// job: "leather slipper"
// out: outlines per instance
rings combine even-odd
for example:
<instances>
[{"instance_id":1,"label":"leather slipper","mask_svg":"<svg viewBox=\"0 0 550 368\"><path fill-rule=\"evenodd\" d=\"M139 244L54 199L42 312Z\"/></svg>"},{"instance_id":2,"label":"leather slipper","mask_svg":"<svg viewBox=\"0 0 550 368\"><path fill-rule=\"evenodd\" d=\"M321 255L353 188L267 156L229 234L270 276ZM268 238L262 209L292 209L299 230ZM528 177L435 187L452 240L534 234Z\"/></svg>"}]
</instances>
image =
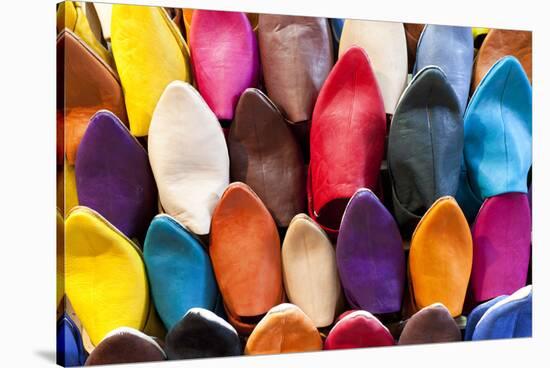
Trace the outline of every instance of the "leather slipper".
<instances>
[{"instance_id":1,"label":"leather slipper","mask_svg":"<svg viewBox=\"0 0 550 368\"><path fill-rule=\"evenodd\" d=\"M531 216L527 194L521 193L506 193L487 199L480 209L472 229L473 247L473 263L471 279L473 298L475 302L482 302L506 294L510 294L526 285L531 249Z\"/></svg>"},{"instance_id":2,"label":"leather slipper","mask_svg":"<svg viewBox=\"0 0 550 368\"><path fill-rule=\"evenodd\" d=\"M285 303L274 307L263 317L254 330L247 341L244 353L248 355L275 354L300 352L321 351L323 345L321 337L313 322L310 319L300 308L292 304Z\"/></svg>"},{"instance_id":3,"label":"leather slipper","mask_svg":"<svg viewBox=\"0 0 550 368\"><path fill-rule=\"evenodd\" d=\"M204 235L209 233L212 212L229 181L229 156L223 132L216 118L200 95L190 84L180 81L173 81L166 88L159 100L154 112L149 131L148 145L150 162L157 185L162 206L165 212L173 217L195 234Z\"/></svg>"},{"instance_id":4,"label":"leather slipper","mask_svg":"<svg viewBox=\"0 0 550 368\"><path fill-rule=\"evenodd\" d=\"M333 246L324 231L312 220L306 214L298 214L293 218L286 233L282 247L282 257L283 279L285 288L289 301L299 307L313 322L316 327L326 327L333 323L336 314L342 305L343 298L336 262L336 255Z\"/></svg>"},{"instance_id":5,"label":"leather slipper","mask_svg":"<svg viewBox=\"0 0 550 368\"><path fill-rule=\"evenodd\" d=\"M152 114L159 99L168 84L175 80L190 82L192 79L188 48L180 32L163 8L137 5L112 4L111 37L113 54L124 90L124 95L132 134L139 137L148 135Z\"/></svg>"},{"instance_id":6,"label":"leather slipper","mask_svg":"<svg viewBox=\"0 0 550 368\"><path fill-rule=\"evenodd\" d=\"M460 108L459 109L461 116L464 112L468 101L470 88L474 55L474 44L472 30L470 27L466 27L435 25L426 25L422 33L419 38L415 65L413 69L413 75L427 66L432 65L441 68L445 74L449 83L453 88L457 96Z\"/></svg>"},{"instance_id":7,"label":"leather slipper","mask_svg":"<svg viewBox=\"0 0 550 368\"><path fill-rule=\"evenodd\" d=\"M528 285L517 291L511 295L499 301L490 307L480 319L476 325L473 333L472 340L504 339L522 337L532 337L532 286Z\"/></svg>"},{"instance_id":8,"label":"leather slipper","mask_svg":"<svg viewBox=\"0 0 550 368\"><path fill-rule=\"evenodd\" d=\"M467 318L467 322L464 335L464 341L471 341L475 328L477 324L481 318L487 311L491 307L502 300L508 297L508 295L502 295L479 305L473 309L470 313Z\"/></svg>"},{"instance_id":9,"label":"leather slipper","mask_svg":"<svg viewBox=\"0 0 550 368\"><path fill-rule=\"evenodd\" d=\"M259 81L259 54L257 40L250 23L245 13L207 10L194 10L192 18L192 32L190 32L189 41L192 52L192 63L197 87L206 102L219 120L229 120L233 119L235 108L240 95L249 87L256 87Z\"/></svg>"},{"instance_id":10,"label":"leather slipper","mask_svg":"<svg viewBox=\"0 0 550 368\"><path fill-rule=\"evenodd\" d=\"M175 219L165 214L160 214L154 218L147 232L144 245L144 259L147 270L152 297L157 310L168 331L193 307L199 307L214 311L219 298L219 294L209 256L198 239Z\"/></svg>"},{"instance_id":11,"label":"leather slipper","mask_svg":"<svg viewBox=\"0 0 550 368\"><path fill-rule=\"evenodd\" d=\"M378 347L395 345L395 342L390 332L377 318L367 311L359 310L344 314L330 331L324 343L324 350L349 349L357 348Z\"/></svg>"},{"instance_id":12,"label":"leather slipper","mask_svg":"<svg viewBox=\"0 0 550 368\"><path fill-rule=\"evenodd\" d=\"M476 60L473 71L472 92L476 89L486 74L498 60L508 55L513 56L518 59L527 76L529 82L532 82L532 31L492 29L488 32L477 54Z\"/></svg>"},{"instance_id":13,"label":"leather slipper","mask_svg":"<svg viewBox=\"0 0 550 368\"><path fill-rule=\"evenodd\" d=\"M210 236L210 255L215 274L223 299L229 321L241 334L249 334L260 319L269 309L283 301L284 295L282 279L280 241L276 225L269 212L260 199L245 183L235 182L229 185L223 194L212 216L212 228Z\"/></svg>"},{"instance_id":14,"label":"leather slipper","mask_svg":"<svg viewBox=\"0 0 550 368\"><path fill-rule=\"evenodd\" d=\"M273 216L278 226L287 227L294 215L305 211L306 202L305 173L305 168L300 148L285 120L278 109L264 93L257 89L249 88L241 96L237 106L235 118L231 125L227 141L230 157L230 172L232 181L240 181L249 185L262 200Z\"/></svg>"},{"instance_id":15,"label":"leather slipper","mask_svg":"<svg viewBox=\"0 0 550 368\"><path fill-rule=\"evenodd\" d=\"M111 364L135 363L161 361L166 360L166 354L158 342L153 338L137 330L127 327L121 327L112 331L103 338L90 355L86 361L86 366Z\"/></svg>"},{"instance_id":16,"label":"leather slipper","mask_svg":"<svg viewBox=\"0 0 550 368\"><path fill-rule=\"evenodd\" d=\"M82 338L79 330L75 324L67 314L63 313L57 324L56 349L56 363L64 367L82 366L85 363L87 355L83 345Z\"/></svg>"},{"instance_id":17,"label":"leather slipper","mask_svg":"<svg viewBox=\"0 0 550 368\"><path fill-rule=\"evenodd\" d=\"M419 223L412 237L409 256L409 285L414 301L416 309L420 309L435 303L441 303L448 309L452 317L461 315L472 267L473 250L472 239L469 226L459 206L452 197L442 197L435 202Z\"/></svg>"},{"instance_id":18,"label":"leather slipper","mask_svg":"<svg viewBox=\"0 0 550 368\"><path fill-rule=\"evenodd\" d=\"M75 167L77 191L80 205L91 208L98 212L128 237L142 239L151 220L156 213L157 199L157 189L149 163L147 152L130 132L114 114L105 110L101 110L92 117L79 147Z\"/></svg>"},{"instance_id":19,"label":"leather slipper","mask_svg":"<svg viewBox=\"0 0 550 368\"><path fill-rule=\"evenodd\" d=\"M508 55L496 62L479 85L471 99L464 116L464 155L468 180L473 193L480 201L499 194L513 192L527 193L527 177L532 161L532 91L527 77L517 59Z\"/></svg>"},{"instance_id":20,"label":"leather slipper","mask_svg":"<svg viewBox=\"0 0 550 368\"><path fill-rule=\"evenodd\" d=\"M169 360L235 356L241 355L242 350L240 340L236 330L228 323L223 319L212 312L208 310L200 308L191 308L172 328L168 333L166 337L166 345L165 349Z\"/></svg>"},{"instance_id":21,"label":"leather slipper","mask_svg":"<svg viewBox=\"0 0 550 368\"><path fill-rule=\"evenodd\" d=\"M141 330L145 327L150 310L149 291L146 272L142 254L137 246L99 214L91 209L79 206L74 208L67 217L65 224L65 283L66 293L75 311L89 335L93 344L97 345L107 333L118 327L126 326Z\"/></svg>"},{"instance_id":22,"label":"leather slipper","mask_svg":"<svg viewBox=\"0 0 550 368\"><path fill-rule=\"evenodd\" d=\"M398 345L454 342L462 340L461 332L455 321L445 306L439 302L422 309L416 313L407 321L398 341Z\"/></svg>"},{"instance_id":23,"label":"leather slipper","mask_svg":"<svg viewBox=\"0 0 550 368\"><path fill-rule=\"evenodd\" d=\"M349 202L344 213L336 248L336 257L339 273L347 300L352 308L367 310L375 314L381 314L398 312L401 308L403 296L405 279L405 256L399 231L394 219L373 192L367 189L359 189L353 196Z\"/></svg>"},{"instance_id":24,"label":"leather slipper","mask_svg":"<svg viewBox=\"0 0 550 368\"><path fill-rule=\"evenodd\" d=\"M311 125L310 146L310 161L308 177L308 200L309 214L331 237L337 235L343 213L348 201L359 187L373 189L378 185L379 174L384 152L386 129L386 118L384 113L382 97L369 58L361 47L352 47L342 55L330 73L320 93L315 106Z\"/></svg>"},{"instance_id":25,"label":"leather slipper","mask_svg":"<svg viewBox=\"0 0 550 368\"><path fill-rule=\"evenodd\" d=\"M57 61L57 110L62 112L65 136L63 140L58 140L57 145L63 145L68 164L74 165L76 159L78 147L91 118L99 109L106 109L114 113L125 124L127 120L123 91L117 73L83 41L76 34L65 28L58 36L56 43Z\"/></svg>"},{"instance_id":26,"label":"leather slipper","mask_svg":"<svg viewBox=\"0 0 550 368\"><path fill-rule=\"evenodd\" d=\"M387 161L392 184L392 195L395 215L403 236L409 238L421 217L437 198L448 195L454 196L458 187L463 145L463 121L458 100L451 84L442 70L434 66L428 66L417 73L403 94L393 117L389 134Z\"/></svg>"},{"instance_id":27,"label":"leather slipper","mask_svg":"<svg viewBox=\"0 0 550 368\"><path fill-rule=\"evenodd\" d=\"M300 122L310 120L314 105L320 90L334 63L333 47L329 24L326 18L305 17L269 14L260 14L259 19L258 37L265 87L269 96L280 109L290 122Z\"/></svg>"}]
</instances>

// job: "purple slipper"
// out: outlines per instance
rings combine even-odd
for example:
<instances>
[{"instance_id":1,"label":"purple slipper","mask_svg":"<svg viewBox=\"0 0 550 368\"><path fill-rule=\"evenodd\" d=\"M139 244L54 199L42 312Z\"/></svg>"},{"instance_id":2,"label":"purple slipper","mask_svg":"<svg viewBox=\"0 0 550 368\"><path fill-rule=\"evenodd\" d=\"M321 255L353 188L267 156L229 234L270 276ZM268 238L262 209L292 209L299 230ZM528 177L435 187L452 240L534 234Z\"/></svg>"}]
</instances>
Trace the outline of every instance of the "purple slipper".
<instances>
[{"instance_id":1,"label":"purple slipper","mask_svg":"<svg viewBox=\"0 0 550 368\"><path fill-rule=\"evenodd\" d=\"M344 213L337 242L336 252L337 266L346 297L353 309L363 309L375 314L392 313L400 310L402 301L405 277L405 260L400 233L394 219L373 192L367 189L359 189L353 196L347 206Z\"/></svg>"},{"instance_id":2,"label":"purple slipper","mask_svg":"<svg viewBox=\"0 0 550 368\"><path fill-rule=\"evenodd\" d=\"M76 186L80 205L89 207L98 212L123 233L130 238L134 237L141 238L145 233L151 220L156 213L157 205L157 191L153 175L149 163L147 152L116 116L107 110L100 110L92 117L80 144L75 164Z\"/></svg>"}]
</instances>

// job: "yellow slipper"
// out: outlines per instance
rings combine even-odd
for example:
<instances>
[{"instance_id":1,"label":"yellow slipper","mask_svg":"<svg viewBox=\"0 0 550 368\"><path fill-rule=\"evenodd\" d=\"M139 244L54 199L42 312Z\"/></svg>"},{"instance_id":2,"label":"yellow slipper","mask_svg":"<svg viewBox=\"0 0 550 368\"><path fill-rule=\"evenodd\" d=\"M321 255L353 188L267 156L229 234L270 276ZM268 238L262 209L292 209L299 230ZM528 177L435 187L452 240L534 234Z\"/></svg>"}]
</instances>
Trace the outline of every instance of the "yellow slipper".
<instances>
[{"instance_id":1,"label":"yellow slipper","mask_svg":"<svg viewBox=\"0 0 550 368\"><path fill-rule=\"evenodd\" d=\"M152 114L159 99L166 86L172 81L177 80L188 82L192 81L188 48L180 32L163 7L156 7L115 4L112 8L111 40L114 57L124 91L131 132L135 137L147 136Z\"/></svg>"},{"instance_id":2,"label":"yellow slipper","mask_svg":"<svg viewBox=\"0 0 550 368\"><path fill-rule=\"evenodd\" d=\"M71 211L65 221L65 291L90 338L93 344L97 345L105 335L114 329L122 326L131 327L142 331L145 327L150 311L149 289L143 257L140 249L135 244L95 211L86 207L78 206Z\"/></svg>"}]
</instances>

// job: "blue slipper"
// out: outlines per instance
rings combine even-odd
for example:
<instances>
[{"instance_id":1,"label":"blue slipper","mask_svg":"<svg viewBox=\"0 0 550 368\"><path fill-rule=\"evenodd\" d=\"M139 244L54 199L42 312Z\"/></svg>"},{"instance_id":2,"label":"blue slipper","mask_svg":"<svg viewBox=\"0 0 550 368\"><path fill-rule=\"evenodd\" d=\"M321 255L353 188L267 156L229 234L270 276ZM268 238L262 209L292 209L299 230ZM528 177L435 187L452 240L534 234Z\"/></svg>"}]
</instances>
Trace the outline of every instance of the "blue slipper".
<instances>
[{"instance_id":1,"label":"blue slipper","mask_svg":"<svg viewBox=\"0 0 550 368\"><path fill-rule=\"evenodd\" d=\"M474 330L477 324L481 318L487 311L491 307L502 300L508 297L508 295L504 295L497 297L479 305L473 309L469 315L468 315L464 338L465 341L471 341L473 336Z\"/></svg>"},{"instance_id":2,"label":"blue slipper","mask_svg":"<svg viewBox=\"0 0 550 368\"><path fill-rule=\"evenodd\" d=\"M85 351L79 329L67 314L64 313L58 321L57 326L57 364L65 367L80 366L84 365L87 355Z\"/></svg>"},{"instance_id":3,"label":"blue slipper","mask_svg":"<svg viewBox=\"0 0 550 368\"><path fill-rule=\"evenodd\" d=\"M144 244L144 256L154 304L167 330L171 329L185 314L188 310L194 307L199 307L213 311L220 305L218 289L208 254L197 238L175 219L168 215L162 214L154 218L148 230Z\"/></svg>"},{"instance_id":4,"label":"blue slipper","mask_svg":"<svg viewBox=\"0 0 550 368\"><path fill-rule=\"evenodd\" d=\"M460 105L460 114L464 113L468 100L470 87L474 54L474 44L472 31L470 27L445 26L439 25L426 25L419 39L416 54L416 60L412 74L414 75L425 67L431 65L437 66L443 70L456 94Z\"/></svg>"},{"instance_id":5,"label":"blue slipper","mask_svg":"<svg viewBox=\"0 0 550 368\"><path fill-rule=\"evenodd\" d=\"M474 330L472 340L502 339L520 337L532 337L532 286L528 285L506 298L498 302L488 309L486 313L481 317Z\"/></svg>"}]
</instances>

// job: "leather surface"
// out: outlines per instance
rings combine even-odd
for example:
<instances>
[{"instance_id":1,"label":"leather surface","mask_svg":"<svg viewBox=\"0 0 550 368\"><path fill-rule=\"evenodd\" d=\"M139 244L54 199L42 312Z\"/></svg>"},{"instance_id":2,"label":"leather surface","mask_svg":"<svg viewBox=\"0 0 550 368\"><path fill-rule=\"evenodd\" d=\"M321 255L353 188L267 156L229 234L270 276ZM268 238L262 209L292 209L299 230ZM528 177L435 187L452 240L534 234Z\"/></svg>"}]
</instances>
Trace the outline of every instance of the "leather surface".
<instances>
[{"instance_id":1,"label":"leather surface","mask_svg":"<svg viewBox=\"0 0 550 368\"><path fill-rule=\"evenodd\" d=\"M65 221L65 264L66 276L65 283L66 293L90 337L93 344L97 345L107 333L118 327L125 326L141 330L144 326L149 312L149 292L145 267L140 250L132 242L98 213L86 207L75 207Z\"/></svg>"},{"instance_id":2,"label":"leather surface","mask_svg":"<svg viewBox=\"0 0 550 368\"><path fill-rule=\"evenodd\" d=\"M156 212L157 198L157 191L153 175L149 163L147 152L116 116L109 111L100 110L92 117L79 147L75 168L77 191L80 204L96 210L112 224L130 238L134 237L142 239L151 220Z\"/></svg>"},{"instance_id":3,"label":"leather surface","mask_svg":"<svg viewBox=\"0 0 550 368\"><path fill-rule=\"evenodd\" d=\"M449 311L454 318L461 314L472 267L472 258L473 254L472 239L467 221L455 200L451 197L442 197L436 201L426 213L418 225L412 237L409 256L409 279L416 306L419 310L434 303L442 303Z\"/></svg>"},{"instance_id":4,"label":"leather surface","mask_svg":"<svg viewBox=\"0 0 550 368\"><path fill-rule=\"evenodd\" d=\"M406 36L407 47L408 63L408 71L412 72L414 64L416 59L417 47L418 41L423 30L425 25L423 24L408 23L404 23L405 32Z\"/></svg>"},{"instance_id":5,"label":"leather surface","mask_svg":"<svg viewBox=\"0 0 550 368\"><path fill-rule=\"evenodd\" d=\"M103 45L107 44L103 37L100 22L95 8L92 3L87 2L83 4L85 14L89 24L91 31L97 40L98 39Z\"/></svg>"},{"instance_id":6,"label":"leather surface","mask_svg":"<svg viewBox=\"0 0 550 368\"><path fill-rule=\"evenodd\" d=\"M112 4L100 3L86 3L86 11L88 15L88 12L88 7L93 7L97 17L96 21L100 24L96 25L99 26L101 30L101 34L106 41L110 41L111 35L111 28L112 8ZM90 23L92 20L90 16L88 16Z\"/></svg>"},{"instance_id":7,"label":"leather surface","mask_svg":"<svg viewBox=\"0 0 550 368\"><path fill-rule=\"evenodd\" d=\"M418 72L403 94L392 120L389 135L387 161L392 184L392 193L395 215L404 236L408 238L421 217L437 198L447 195L454 196L458 187L463 141L463 122L457 98L449 81L441 69L433 66L428 66Z\"/></svg>"},{"instance_id":8,"label":"leather surface","mask_svg":"<svg viewBox=\"0 0 550 368\"><path fill-rule=\"evenodd\" d=\"M65 143L64 145L65 138L65 134L64 130L65 126L64 115L63 111L59 109L56 109L56 165L58 168L63 165L63 161L65 156ZM56 98L63 98L59 94L60 91L58 89ZM63 77L57 79L57 81L62 83Z\"/></svg>"},{"instance_id":9,"label":"leather surface","mask_svg":"<svg viewBox=\"0 0 550 368\"><path fill-rule=\"evenodd\" d=\"M502 300L508 297L508 295L503 295L498 297L497 297L479 305L472 310L467 319L467 323L464 334L464 341L471 341L475 328L477 324L481 318L487 311L491 307Z\"/></svg>"},{"instance_id":10,"label":"leather surface","mask_svg":"<svg viewBox=\"0 0 550 368\"><path fill-rule=\"evenodd\" d=\"M191 29L191 24L194 10L192 9L183 9L183 17L186 34L187 39L189 39L189 37ZM248 19L253 30L254 31L256 32L258 28L259 14L253 13L246 13L246 15Z\"/></svg>"},{"instance_id":11,"label":"leather surface","mask_svg":"<svg viewBox=\"0 0 550 368\"><path fill-rule=\"evenodd\" d=\"M124 90L124 95L132 134L139 137L147 136L153 111L163 91L170 82L177 80L188 82L192 80L188 48L181 34L163 8L146 6L114 4L112 10L111 40L114 57Z\"/></svg>"},{"instance_id":12,"label":"leather surface","mask_svg":"<svg viewBox=\"0 0 550 368\"><path fill-rule=\"evenodd\" d=\"M336 50L338 50L340 40L345 20L346 19L334 18L329 18L331 29L334 45Z\"/></svg>"},{"instance_id":13,"label":"leather surface","mask_svg":"<svg viewBox=\"0 0 550 368\"><path fill-rule=\"evenodd\" d=\"M427 66L432 65L440 67L445 74L449 83L452 87L457 96L460 107L459 111L461 115L464 113L468 101L472 71L474 52L474 45L472 31L471 27L465 27L434 25L426 25L419 39L416 57L416 62L413 71L413 75Z\"/></svg>"},{"instance_id":14,"label":"leather surface","mask_svg":"<svg viewBox=\"0 0 550 368\"><path fill-rule=\"evenodd\" d=\"M269 96L291 122L299 122L311 119L313 108L319 92L334 63L333 48L329 24L327 18L302 17L281 15L261 14L259 18L258 36L265 88Z\"/></svg>"},{"instance_id":15,"label":"leather surface","mask_svg":"<svg viewBox=\"0 0 550 368\"><path fill-rule=\"evenodd\" d=\"M368 56L375 74L377 83L380 89L383 98L386 114L393 114L398 100L406 85L407 77L407 44L403 23L393 22L382 22L347 19L344 24L339 47L339 57L341 58L350 47L358 46L364 49Z\"/></svg>"},{"instance_id":16,"label":"leather surface","mask_svg":"<svg viewBox=\"0 0 550 368\"><path fill-rule=\"evenodd\" d=\"M501 59L490 69L472 97L465 114L464 123L464 156L469 183L475 196L481 200L498 194L510 192L518 192L527 193L527 177L532 161L532 93L530 84L519 62L513 57L506 57Z\"/></svg>"},{"instance_id":17,"label":"leather surface","mask_svg":"<svg viewBox=\"0 0 550 368\"><path fill-rule=\"evenodd\" d=\"M499 29L490 29L479 50L474 67L472 85L472 91L474 91L493 65L500 59L508 55L516 57L521 64L530 82L532 82L532 31L507 30Z\"/></svg>"},{"instance_id":18,"label":"leather surface","mask_svg":"<svg viewBox=\"0 0 550 368\"><path fill-rule=\"evenodd\" d=\"M387 328L374 316L367 311L359 310L347 314L339 319L330 331L324 343L324 350L346 349L389 346L395 345L394 339Z\"/></svg>"},{"instance_id":19,"label":"leather surface","mask_svg":"<svg viewBox=\"0 0 550 368\"><path fill-rule=\"evenodd\" d=\"M56 208L56 306L58 310L63 299L65 292L64 281L65 277L64 264L64 218L59 208Z\"/></svg>"},{"instance_id":20,"label":"leather surface","mask_svg":"<svg viewBox=\"0 0 550 368\"><path fill-rule=\"evenodd\" d=\"M503 339L521 337L532 337L532 286L528 285L506 298L498 302L488 309L486 313L481 317L474 330L472 340Z\"/></svg>"},{"instance_id":21,"label":"leather surface","mask_svg":"<svg viewBox=\"0 0 550 368\"><path fill-rule=\"evenodd\" d=\"M66 28L57 36L57 110L62 112L64 116L65 148L65 154L69 163L74 165L79 144L91 117L98 109L107 109L119 117L123 122L127 121L124 99L121 84L115 71L76 35ZM58 144L62 144L63 140L58 140Z\"/></svg>"},{"instance_id":22,"label":"leather surface","mask_svg":"<svg viewBox=\"0 0 550 368\"><path fill-rule=\"evenodd\" d=\"M75 207L79 205L76 183L76 179L75 168L66 161L65 160L64 169L64 201L65 209L64 213L66 217L70 210Z\"/></svg>"},{"instance_id":23,"label":"leather surface","mask_svg":"<svg viewBox=\"0 0 550 368\"><path fill-rule=\"evenodd\" d=\"M249 21L244 13L203 10L194 10L192 18L192 29L189 39L194 73L198 89L207 103L218 118L224 120L231 120L239 97L246 88L257 86L259 79L259 54L257 40Z\"/></svg>"},{"instance_id":24,"label":"leather surface","mask_svg":"<svg viewBox=\"0 0 550 368\"><path fill-rule=\"evenodd\" d=\"M333 235L337 233L345 206L357 189L362 187L373 189L377 185L381 163L384 153L384 144L386 132L386 124L382 96L375 80L375 76L368 57L360 47L353 47L342 55L330 73L322 88L316 103L311 124L310 149L310 162L307 187L310 216L322 226L324 230Z\"/></svg>"},{"instance_id":25,"label":"leather surface","mask_svg":"<svg viewBox=\"0 0 550 368\"><path fill-rule=\"evenodd\" d=\"M531 216L527 194L521 193L507 193L489 198L485 201L478 214L472 229L473 247L474 254L471 281L473 296L476 302L485 301L504 294L511 294L526 284L531 250Z\"/></svg>"},{"instance_id":26,"label":"leather surface","mask_svg":"<svg viewBox=\"0 0 550 368\"><path fill-rule=\"evenodd\" d=\"M314 324L308 316L298 307L292 304L285 303L272 308L258 324L250 336L247 342L244 353L248 355L275 354L284 353L301 352L318 351L322 350L322 342L321 337Z\"/></svg>"},{"instance_id":27,"label":"leather surface","mask_svg":"<svg viewBox=\"0 0 550 368\"><path fill-rule=\"evenodd\" d=\"M63 216L66 216L72 208L78 205L78 197L76 187L75 169L73 165L68 164L66 159L63 167L57 169L56 184L56 206L60 209Z\"/></svg>"},{"instance_id":28,"label":"leather surface","mask_svg":"<svg viewBox=\"0 0 550 368\"><path fill-rule=\"evenodd\" d=\"M132 328L125 327L121 327L110 332L95 348L86 361L86 366L110 364L138 363L145 362L150 362L166 360L166 354L160 346L154 339L139 331Z\"/></svg>"},{"instance_id":29,"label":"leather surface","mask_svg":"<svg viewBox=\"0 0 550 368\"><path fill-rule=\"evenodd\" d=\"M233 356L241 355L242 349L238 334L234 328L223 319L212 312L208 310L200 308L192 308L175 324L166 337L166 352L170 360Z\"/></svg>"},{"instance_id":30,"label":"leather surface","mask_svg":"<svg viewBox=\"0 0 550 368\"><path fill-rule=\"evenodd\" d=\"M56 363L64 367L82 366L86 359L86 353L83 346L80 332L75 324L67 314L63 313L61 317L57 322L56 349Z\"/></svg>"},{"instance_id":31,"label":"leather surface","mask_svg":"<svg viewBox=\"0 0 550 368\"><path fill-rule=\"evenodd\" d=\"M462 339L461 332L450 313L444 305L437 303L424 308L413 315L407 322L400 336L398 343L400 345L438 343L461 341Z\"/></svg>"},{"instance_id":32,"label":"leather surface","mask_svg":"<svg viewBox=\"0 0 550 368\"><path fill-rule=\"evenodd\" d=\"M463 155L459 177L459 183L457 191L455 197L466 217L469 223L473 223L481 206L483 203L483 201L475 195L469 181L468 174L466 167L465 160Z\"/></svg>"},{"instance_id":33,"label":"leather surface","mask_svg":"<svg viewBox=\"0 0 550 368\"><path fill-rule=\"evenodd\" d=\"M57 12L57 30L59 34L64 28L66 28L73 32L82 40L100 57L113 68L114 64L112 54L102 45L99 39L94 33L86 14L85 14L83 6L80 2L72 1L65 1L60 3Z\"/></svg>"},{"instance_id":34,"label":"leather surface","mask_svg":"<svg viewBox=\"0 0 550 368\"><path fill-rule=\"evenodd\" d=\"M195 234L202 235L209 233L212 212L229 181L229 157L227 147L222 130L216 118L203 99L191 85L181 81L175 81L170 83L160 98L152 119L148 140L149 158L158 189L163 210L180 222Z\"/></svg>"},{"instance_id":35,"label":"leather surface","mask_svg":"<svg viewBox=\"0 0 550 368\"><path fill-rule=\"evenodd\" d=\"M343 294L341 289L336 262L336 256L334 248L324 231L312 220L306 214L298 214L292 220L285 236L282 247L282 257L283 279L285 288L289 301L299 307L313 322L316 327L326 327L334 321L335 315L341 307Z\"/></svg>"},{"instance_id":36,"label":"leather surface","mask_svg":"<svg viewBox=\"0 0 550 368\"><path fill-rule=\"evenodd\" d=\"M161 214L154 218L147 232L144 245L144 258L154 303L167 330L172 329L191 308L199 307L214 311L218 297L218 291L211 263L207 253L200 242L196 237L169 215Z\"/></svg>"},{"instance_id":37,"label":"leather surface","mask_svg":"<svg viewBox=\"0 0 550 368\"><path fill-rule=\"evenodd\" d=\"M306 192L305 183L306 179L305 168L300 148L295 138L280 112L267 96L257 89L247 89L240 98L237 106L235 118L231 126L227 140L230 157L230 174L232 181L240 181L249 185L262 200L273 216L278 226L288 226L293 216L305 210L306 202Z\"/></svg>"},{"instance_id":38,"label":"leather surface","mask_svg":"<svg viewBox=\"0 0 550 368\"><path fill-rule=\"evenodd\" d=\"M284 295L282 280L280 242L275 222L259 198L246 184L235 182L227 187L214 212L212 220L212 230L210 236L210 254L217 281L224 300L225 307L231 324L241 333L250 333L255 324L254 319L245 317L256 317L264 315L272 307L282 302Z\"/></svg>"},{"instance_id":39,"label":"leather surface","mask_svg":"<svg viewBox=\"0 0 550 368\"><path fill-rule=\"evenodd\" d=\"M399 230L392 216L373 192L367 189L359 189L350 200L344 213L336 247L336 258L339 272L346 297L352 308L367 310L372 313L378 314L398 312L401 308L405 278L405 257Z\"/></svg>"}]
</instances>

